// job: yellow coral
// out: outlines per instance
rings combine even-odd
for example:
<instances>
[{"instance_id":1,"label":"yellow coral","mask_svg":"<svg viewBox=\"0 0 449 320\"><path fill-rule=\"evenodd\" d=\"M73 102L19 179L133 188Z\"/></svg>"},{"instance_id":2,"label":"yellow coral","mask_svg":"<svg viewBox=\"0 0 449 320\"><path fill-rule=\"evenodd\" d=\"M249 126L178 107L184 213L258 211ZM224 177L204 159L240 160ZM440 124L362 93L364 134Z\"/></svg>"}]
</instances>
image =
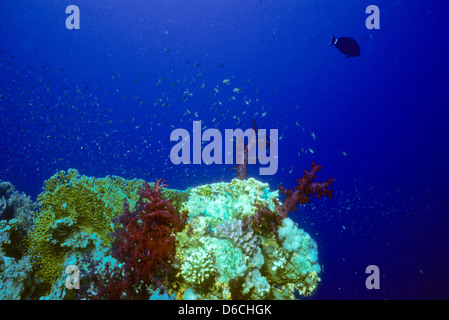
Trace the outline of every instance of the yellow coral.
<instances>
[{"instance_id":1,"label":"yellow coral","mask_svg":"<svg viewBox=\"0 0 449 320\"><path fill-rule=\"evenodd\" d=\"M111 219L122 211L125 200L133 207L138 199L138 191L144 181L135 179L130 181L112 175L105 178L95 178L80 175L76 169L69 169L67 173L63 171L57 173L45 182L45 188L38 198L40 209L36 214L33 229L29 232L27 241L29 253L34 257L38 267L38 275L45 279L50 284L54 282L61 273L63 263L66 253L60 246L59 240L55 234L56 222L61 219L66 218L73 222L72 230L79 230L89 233L97 233L106 246L112 241L109 235L114 229Z\"/></svg>"}]
</instances>

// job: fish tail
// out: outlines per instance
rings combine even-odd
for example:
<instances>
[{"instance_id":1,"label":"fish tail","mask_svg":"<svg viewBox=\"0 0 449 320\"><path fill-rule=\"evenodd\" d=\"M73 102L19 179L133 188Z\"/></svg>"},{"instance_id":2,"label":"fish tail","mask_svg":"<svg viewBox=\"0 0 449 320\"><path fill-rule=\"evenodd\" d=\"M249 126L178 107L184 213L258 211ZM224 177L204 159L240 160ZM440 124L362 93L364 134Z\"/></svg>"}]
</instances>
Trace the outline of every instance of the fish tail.
<instances>
[{"instance_id":1,"label":"fish tail","mask_svg":"<svg viewBox=\"0 0 449 320\"><path fill-rule=\"evenodd\" d=\"M332 37L330 42L329 45L330 46L335 44L336 42L336 37L335 39L334 35L331 34L331 38Z\"/></svg>"}]
</instances>

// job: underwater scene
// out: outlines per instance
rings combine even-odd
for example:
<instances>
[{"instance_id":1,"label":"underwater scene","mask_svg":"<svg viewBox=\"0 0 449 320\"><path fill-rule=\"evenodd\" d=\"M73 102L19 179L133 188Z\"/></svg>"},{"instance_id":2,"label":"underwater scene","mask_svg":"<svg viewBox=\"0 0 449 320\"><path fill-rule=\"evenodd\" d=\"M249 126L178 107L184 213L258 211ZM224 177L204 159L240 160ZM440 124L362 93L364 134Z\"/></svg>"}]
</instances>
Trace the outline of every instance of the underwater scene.
<instances>
[{"instance_id":1,"label":"underwater scene","mask_svg":"<svg viewBox=\"0 0 449 320\"><path fill-rule=\"evenodd\" d=\"M0 0L0 221L0 300L449 300L449 82L448 3L444 1L411 1L213 0L57 1L45 0Z\"/></svg>"}]
</instances>

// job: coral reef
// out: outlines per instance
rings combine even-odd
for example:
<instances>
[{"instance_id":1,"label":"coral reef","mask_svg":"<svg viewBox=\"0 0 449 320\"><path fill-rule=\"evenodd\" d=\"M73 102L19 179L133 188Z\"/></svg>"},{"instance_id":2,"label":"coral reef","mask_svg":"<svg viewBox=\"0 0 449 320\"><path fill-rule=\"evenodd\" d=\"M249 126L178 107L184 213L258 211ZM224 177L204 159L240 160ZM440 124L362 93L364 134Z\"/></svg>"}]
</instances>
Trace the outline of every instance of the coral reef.
<instances>
[{"instance_id":1,"label":"coral reef","mask_svg":"<svg viewBox=\"0 0 449 320\"><path fill-rule=\"evenodd\" d=\"M30 196L23 193L19 193L10 182L0 181L0 223L1 225L0 230L4 230L0 234L0 238L8 236L8 241L0 241L0 253L17 258L22 256L24 252L24 245L23 240L33 223L35 212L39 204L31 200ZM5 232L7 228L9 232Z\"/></svg>"},{"instance_id":2,"label":"coral reef","mask_svg":"<svg viewBox=\"0 0 449 320\"><path fill-rule=\"evenodd\" d=\"M176 211L181 211L183 203L187 201L189 196L189 193L183 190L171 189L167 188L163 188L161 191L162 197L169 201L172 204ZM154 188L154 184L149 184L150 188Z\"/></svg>"},{"instance_id":3,"label":"coral reef","mask_svg":"<svg viewBox=\"0 0 449 320\"><path fill-rule=\"evenodd\" d=\"M273 234L277 240L278 238L278 229L281 225L284 217L279 214L276 210L272 210L268 207L261 205L257 205L256 213L245 221L245 224L251 225L253 229L257 231L257 233L262 234Z\"/></svg>"},{"instance_id":4,"label":"coral reef","mask_svg":"<svg viewBox=\"0 0 449 320\"><path fill-rule=\"evenodd\" d=\"M59 172L45 182L45 188L38 198L40 207L27 196L16 192L10 183L0 181L0 299L234 299L294 299L296 294L307 296L315 291L319 282L319 268L317 243L288 216L289 212L310 201L312 197L333 196L329 188L333 178L321 183L313 182L321 166L312 163L312 170L306 172L292 191L283 187L271 192L269 185L253 178L202 185L185 191L169 189L160 178L154 185L140 180L127 180L114 176L99 178L83 176L73 169ZM76 265L81 273L79 290L71 290L66 287L66 267ZM284 200L279 200L279 193L286 196Z\"/></svg>"}]
</instances>

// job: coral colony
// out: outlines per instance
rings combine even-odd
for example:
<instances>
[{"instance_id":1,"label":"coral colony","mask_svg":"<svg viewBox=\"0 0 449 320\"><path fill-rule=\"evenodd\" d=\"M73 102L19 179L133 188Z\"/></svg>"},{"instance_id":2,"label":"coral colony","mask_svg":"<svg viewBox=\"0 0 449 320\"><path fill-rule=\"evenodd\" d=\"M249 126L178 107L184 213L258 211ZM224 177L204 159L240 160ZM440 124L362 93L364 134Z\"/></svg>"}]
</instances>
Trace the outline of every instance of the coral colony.
<instances>
[{"instance_id":1,"label":"coral colony","mask_svg":"<svg viewBox=\"0 0 449 320\"><path fill-rule=\"evenodd\" d=\"M304 205L313 198L332 197L332 178L322 182L314 182L322 166L313 163L310 171L304 170L304 175L293 189L283 187L271 192L268 184L246 177L246 168L251 153L247 145L242 142L244 160L236 166L237 176L232 181L201 185L184 191L171 189L160 179L151 184L139 179L128 180L115 176L100 178L83 176L73 169L58 172L45 182L45 186L36 204L28 196L18 193L9 182L0 182L0 299L273 299L293 299L298 295L307 296L313 293L319 282L320 267L316 242L288 216L289 212L297 210L297 205ZM80 272L78 290L66 285L67 275L64 270L74 265ZM274 147L273 141L263 141L266 149Z\"/></svg>"}]
</instances>

